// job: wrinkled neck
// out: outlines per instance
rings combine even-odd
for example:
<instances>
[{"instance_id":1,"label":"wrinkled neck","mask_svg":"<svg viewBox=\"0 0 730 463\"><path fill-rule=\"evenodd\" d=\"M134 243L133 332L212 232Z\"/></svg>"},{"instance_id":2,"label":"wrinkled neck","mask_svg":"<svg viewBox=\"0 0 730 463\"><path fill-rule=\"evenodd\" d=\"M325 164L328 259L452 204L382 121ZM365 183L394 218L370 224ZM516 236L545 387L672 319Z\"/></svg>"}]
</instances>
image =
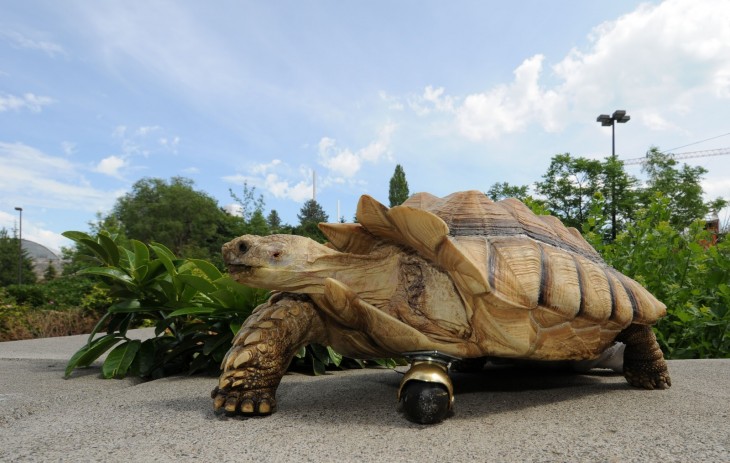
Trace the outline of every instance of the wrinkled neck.
<instances>
[{"instance_id":1,"label":"wrinkled neck","mask_svg":"<svg viewBox=\"0 0 730 463\"><path fill-rule=\"evenodd\" d=\"M303 292L315 294L324 292L324 279L333 278L343 283L357 292L377 288L380 284L392 286L392 278L397 278L395 274L397 259L393 259L395 253L382 251L364 255L344 253L326 248L326 252L319 249L317 253L308 253L307 262L305 262L288 278L295 287L289 287L289 291Z\"/></svg>"}]
</instances>

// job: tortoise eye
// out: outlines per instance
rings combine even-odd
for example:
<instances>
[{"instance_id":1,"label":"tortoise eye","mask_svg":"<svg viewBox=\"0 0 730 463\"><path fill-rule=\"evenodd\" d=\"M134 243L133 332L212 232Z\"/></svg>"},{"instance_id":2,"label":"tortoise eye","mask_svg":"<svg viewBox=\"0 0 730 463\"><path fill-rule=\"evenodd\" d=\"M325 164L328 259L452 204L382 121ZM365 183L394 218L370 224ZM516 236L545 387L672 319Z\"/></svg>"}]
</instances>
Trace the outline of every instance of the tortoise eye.
<instances>
[{"instance_id":1,"label":"tortoise eye","mask_svg":"<svg viewBox=\"0 0 730 463\"><path fill-rule=\"evenodd\" d=\"M281 254L281 252L279 251L275 251L272 255L273 258L279 258Z\"/></svg>"},{"instance_id":2,"label":"tortoise eye","mask_svg":"<svg viewBox=\"0 0 730 463\"><path fill-rule=\"evenodd\" d=\"M246 243L242 241L240 243L239 241L238 249L241 254L245 253L248 251L248 247Z\"/></svg>"}]
</instances>

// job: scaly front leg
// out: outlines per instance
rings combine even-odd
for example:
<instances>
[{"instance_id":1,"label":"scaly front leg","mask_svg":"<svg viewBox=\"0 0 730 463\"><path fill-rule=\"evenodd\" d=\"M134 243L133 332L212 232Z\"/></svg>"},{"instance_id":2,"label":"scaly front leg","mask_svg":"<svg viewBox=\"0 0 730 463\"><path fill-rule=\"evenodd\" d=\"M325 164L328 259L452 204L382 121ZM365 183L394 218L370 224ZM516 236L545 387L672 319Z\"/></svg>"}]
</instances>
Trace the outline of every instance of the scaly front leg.
<instances>
[{"instance_id":1,"label":"scaly front leg","mask_svg":"<svg viewBox=\"0 0 730 463\"><path fill-rule=\"evenodd\" d=\"M272 296L270 300L256 308L235 337L231 348L222 362L223 371L218 385L211 393L216 411L223 409L227 415L267 415L273 413L276 407L276 390L294 355L301 346L311 343L327 344L324 324L314 305L308 297L289 293L282 293Z\"/></svg>"}]
</instances>

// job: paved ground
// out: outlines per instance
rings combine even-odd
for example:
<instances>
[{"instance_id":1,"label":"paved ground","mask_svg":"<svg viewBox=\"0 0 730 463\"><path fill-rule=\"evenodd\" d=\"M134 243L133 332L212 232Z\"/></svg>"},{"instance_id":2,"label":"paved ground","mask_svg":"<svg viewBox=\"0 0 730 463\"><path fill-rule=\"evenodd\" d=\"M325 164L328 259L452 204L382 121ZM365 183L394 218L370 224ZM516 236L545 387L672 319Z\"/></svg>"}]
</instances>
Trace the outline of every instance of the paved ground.
<instances>
[{"instance_id":1,"label":"paved ground","mask_svg":"<svg viewBox=\"0 0 730 463\"><path fill-rule=\"evenodd\" d=\"M730 462L730 360L670 361L673 387L665 391L646 391L630 388L620 376L602 369L582 375L509 369L487 370L473 375L453 374L456 394L455 414L440 425L426 426L409 423L396 409L395 397L401 374L388 370L343 371L319 377L286 375L279 389L279 412L270 417L244 420L216 417L209 394L217 379L209 377L177 377L147 382L100 379L98 367L76 372L70 380L61 379L66 359L85 342L84 336L0 343L0 461L283 461L343 462L351 461L420 462L489 461Z\"/></svg>"}]
</instances>

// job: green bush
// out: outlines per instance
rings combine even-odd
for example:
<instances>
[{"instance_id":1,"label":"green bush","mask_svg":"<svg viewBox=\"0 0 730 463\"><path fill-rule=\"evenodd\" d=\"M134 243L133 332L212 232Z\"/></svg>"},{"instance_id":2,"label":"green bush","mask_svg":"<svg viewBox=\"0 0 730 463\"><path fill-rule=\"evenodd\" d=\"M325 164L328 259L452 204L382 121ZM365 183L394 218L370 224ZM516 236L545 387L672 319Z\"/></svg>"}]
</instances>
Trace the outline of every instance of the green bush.
<instances>
[{"instance_id":1,"label":"green bush","mask_svg":"<svg viewBox=\"0 0 730 463\"><path fill-rule=\"evenodd\" d=\"M88 333L98 321L99 317L96 313L80 308L65 308L61 310L50 310L18 302L6 288L0 288L0 341L7 341L29 339L41 337L63 336L84 333Z\"/></svg>"},{"instance_id":2,"label":"green bush","mask_svg":"<svg viewBox=\"0 0 730 463\"><path fill-rule=\"evenodd\" d=\"M686 230L678 230L671 225L670 219L671 213L668 200L658 195L646 209L639 210L636 218L612 244L598 244L595 235L587 237L597 248L607 262L618 270L638 281L667 306L667 315L656 324L655 331L660 345L668 358L730 358L730 243L725 239L721 239L713 246L711 234L704 229L704 222L696 220ZM602 220L594 215L588 224L600 228Z\"/></svg>"},{"instance_id":3,"label":"green bush","mask_svg":"<svg viewBox=\"0 0 730 463\"><path fill-rule=\"evenodd\" d=\"M221 362L241 324L254 308L266 298L266 292L241 286L208 262L196 259L178 259L167 247L154 243L148 246L136 240L130 240L128 247L119 246L110 235L102 232L95 238L80 232L65 232L65 236L92 253L97 265L80 270L79 274L96 276L113 301L105 315L92 332L87 343L69 361L66 370L66 377L76 368L90 365L102 354L111 349L102 367L103 377L123 377L129 374L146 378L155 378L182 372L217 371ZM145 321L154 325L156 337L143 341L130 339L127 335L128 328ZM107 335L98 334L105 325Z\"/></svg>"},{"instance_id":4,"label":"green bush","mask_svg":"<svg viewBox=\"0 0 730 463\"><path fill-rule=\"evenodd\" d=\"M45 296L43 290L40 285L30 284L24 285L10 285L6 287L7 293L19 304L37 307L44 305L45 301Z\"/></svg>"}]
</instances>

